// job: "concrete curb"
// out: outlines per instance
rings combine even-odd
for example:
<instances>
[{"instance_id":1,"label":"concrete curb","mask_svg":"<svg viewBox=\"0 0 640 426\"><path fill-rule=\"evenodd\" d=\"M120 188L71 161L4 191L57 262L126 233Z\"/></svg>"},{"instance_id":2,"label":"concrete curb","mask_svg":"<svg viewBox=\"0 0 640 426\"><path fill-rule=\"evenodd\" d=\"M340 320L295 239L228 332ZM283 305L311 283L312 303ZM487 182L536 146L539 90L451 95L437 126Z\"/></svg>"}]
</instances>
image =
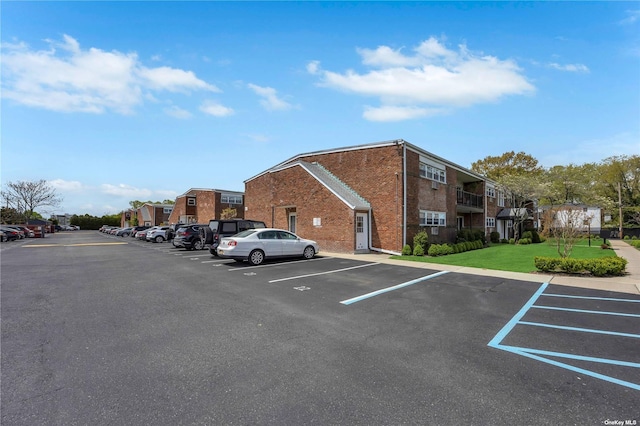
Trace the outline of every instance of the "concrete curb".
<instances>
[{"instance_id":1,"label":"concrete curb","mask_svg":"<svg viewBox=\"0 0 640 426\"><path fill-rule=\"evenodd\" d=\"M640 264L640 251L618 240L617 243L612 245L615 250L619 250L616 254L627 259L629 263L627 266L628 274L622 277L608 277L604 278L563 276L546 274L523 273L446 265L390 259L390 255L380 253L350 254L326 252L322 251L320 255L342 258L399 265L416 268L420 268L483 276L500 277L507 279L540 283L546 282L552 284L640 295L640 272L637 268Z\"/></svg>"}]
</instances>

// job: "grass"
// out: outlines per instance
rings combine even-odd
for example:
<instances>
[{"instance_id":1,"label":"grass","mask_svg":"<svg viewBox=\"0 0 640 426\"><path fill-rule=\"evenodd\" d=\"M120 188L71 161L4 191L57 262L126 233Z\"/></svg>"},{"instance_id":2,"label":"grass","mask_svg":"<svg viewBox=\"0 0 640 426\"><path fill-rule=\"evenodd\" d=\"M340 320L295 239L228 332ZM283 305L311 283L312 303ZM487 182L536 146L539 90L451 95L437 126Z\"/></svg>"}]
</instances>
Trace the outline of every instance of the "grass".
<instances>
[{"instance_id":1,"label":"grass","mask_svg":"<svg viewBox=\"0 0 640 426\"><path fill-rule=\"evenodd\" d=\"M484 249L468 251L463 253L435 257L423 256L393 256L392 259L397 259L440 264L516 272L522 272L526 273L535 272L534 257L538 256L553 257L560 257L552 241L548 239L545 243L524 245L496 244ZM574 247L571 257L577 259L586 259L616 256L614 250L604 250L600 248L601 241L591 241L591 247L588 246L588 240L579 240Z\"/></svg>"}]
</instances>

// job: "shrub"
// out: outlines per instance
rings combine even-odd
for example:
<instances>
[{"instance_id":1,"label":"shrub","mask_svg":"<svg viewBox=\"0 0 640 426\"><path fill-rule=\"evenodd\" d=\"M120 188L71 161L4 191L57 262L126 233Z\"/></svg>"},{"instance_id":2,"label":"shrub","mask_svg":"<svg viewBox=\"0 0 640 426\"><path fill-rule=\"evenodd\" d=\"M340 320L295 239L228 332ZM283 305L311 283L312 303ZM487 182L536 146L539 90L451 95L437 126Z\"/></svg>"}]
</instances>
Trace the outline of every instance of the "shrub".
<instances>
[{"instance_id":1,"label":"shrub","mask_svg":"<svg viewBox=\"0 0 640 426\"><path fill-rule=\"evenodd\" d=\"M418 245L420 244L414 246L413 255L416 256L424 256L425 253L423 248L422 245Z\"/></svg>"},{"instance_id":2,"label":"shrub","mask_svg":"<svg viewBox=\"0 0 640 426\"><path fill-rule=\"evenodd\" d=\"M495 231L490 233L490 242L493 243L499 243L500 241L500 236L499 232Z\"/></svg>"},{"instance_id":3,"label":"shrub","mask_svg":"<svg viewBox=\"0 0 640 426\"><path fill-rule=\"evenodd\" d=\"M503 239L500 240L500 243L506 244L509 243L509 240L503 238Z\"/></svg>"},{"instance_id":4,"label":"shrub","mask_svg":"<svg viewBox=\"0 0 640 426\"><path fill-rule=\"evenodd\" d=\"M629 235L624 235L623 239L625 240L629 240L630 239Z\"/></svg>"},{"instance_id":5,"label":"shrub","mask_svg":"<svg viewBox=\"0 0 640 426\"><path fill-rule=\"evenodd\" d=\"M544 272L553 272L582 273L586 272L599 277L609 275L623 275L627 264L627 260L619 257L611 257L591 259L555 258L537 256L534 259L534 263L537 269Z\"/></svg>"},{"instance_id":6,"label":"shrub","mask_svg":"<svg viewBox=\"0 0 640 426\"><path fill-rule=\"evenodd\" d=\"M532 239L532 232L530 231L526 231L522 233L521 240L524 239Z\"/></svg>"},{"instance_id":7,"label":"shrub","mask_svg":"<svg viewBox=\"0 0 640 426\"><path fill-rule=\"evenodd\" d=\"M429 247L429 251L428 252L429 256L440 256L444 255L453 254L453 249L452 247L445 243L446 244L433 244Z\"/></svg>"},{"instance_id":8,"label":"shrub","mask_svg":"<svg viewBox=\"0 0 640 426\"><path fill-rule=\"evenodd\" d=\"M631 240L638 240L638 237L635 235L634 234L631 238Z\"/></svg>"},{"instance_id":9,"label":"shrub","mask_svg":"<svg viewBox=\"0 0 640 426\"><path fill-rule=\"evenodd\" d=\"M423 251L423 255L427 252L428 248L428 234L424 230L419 232L414 236L413 241L414 251L416 246L421 246Z\"/></svg>"},{"instance_id":10,"label":"shrub","mask_svg":"<svg viewBox=\"0 0 640 426\"><path fill-rule=\"evenodd\" d=\"M514 238L510 238L508 242L510 243L508 244L515 244L515 240Z\"/></svg>"},{"instance_id":11,"label":"shrub","mask_svg":"<svg viewBox=\"0 0 640 426\"><path fill-rule=\"evenodd\" d=\"M408 244L404 246L402 250L402 255L405 256L409 256L412 254L412 250L410 244L409 246Z\"/></svg>"},{"instance_id":12,"label":"shrub","mask_svg":"<svg viewBox=\"0 0 640 426\"><path fill-rule=\"evenodd\" d=\"M523 245L527 245L532 243L531 238L521 238L518 242L518 244Z\"/></svg>"}]
</instances>

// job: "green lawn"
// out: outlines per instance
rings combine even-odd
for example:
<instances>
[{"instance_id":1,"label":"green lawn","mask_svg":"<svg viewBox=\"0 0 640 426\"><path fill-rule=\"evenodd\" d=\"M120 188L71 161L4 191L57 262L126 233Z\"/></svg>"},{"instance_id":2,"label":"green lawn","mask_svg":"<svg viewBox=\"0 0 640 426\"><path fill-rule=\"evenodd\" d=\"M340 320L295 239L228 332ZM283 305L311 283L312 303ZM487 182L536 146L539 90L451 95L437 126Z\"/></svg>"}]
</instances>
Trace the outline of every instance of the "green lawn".
<instances>
[{"instance_id":1,"label":"green lawn","mask_svg":"<svg viewBox=\"0 0 640 426\"><path fill-rule=\"evenodd\" d=\"M535 256L559 257L555 246L548 241L540 244L520 245L498 244L482 249L469 251L462 253L436 257L422 256L393 256L392 259L398 259L422 262L461 266L527 273L536 271L534 260ZM571 257L577 259L587 259L611 256L616 257L614 250L604 250L600 248L601 240L591 241L591 247L588 246L588 240L581 240L574 246Z\"/></svg>"}]
</instances>

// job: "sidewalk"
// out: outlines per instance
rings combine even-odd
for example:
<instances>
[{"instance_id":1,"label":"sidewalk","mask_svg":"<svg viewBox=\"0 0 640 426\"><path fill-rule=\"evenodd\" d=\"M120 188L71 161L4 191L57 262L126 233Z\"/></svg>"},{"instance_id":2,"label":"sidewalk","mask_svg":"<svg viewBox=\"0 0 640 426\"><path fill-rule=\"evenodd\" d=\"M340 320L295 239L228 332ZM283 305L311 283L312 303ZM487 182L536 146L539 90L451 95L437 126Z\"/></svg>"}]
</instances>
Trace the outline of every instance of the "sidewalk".
<instances>
[{"instance_id":1,"label":"sidewalk","mask_svg":"<svg viewBox=\"0 0 640 426\"><path fill-rule=\"evenodd\" d=\"M477 275L497 277L516 280L569 286L626 293L633 294L640 294L640 251L620 240L609 240L617 255L628 260L626 269L627 275L620 277L608 277L604 278L588 277L576 277L564 275L540 274L512 272L476 268L397 260L390 259L390 255L381 253L351 254L321 252L321 255L383 263L397 264L412 267Z\"/></svg>"}]
</instances>

